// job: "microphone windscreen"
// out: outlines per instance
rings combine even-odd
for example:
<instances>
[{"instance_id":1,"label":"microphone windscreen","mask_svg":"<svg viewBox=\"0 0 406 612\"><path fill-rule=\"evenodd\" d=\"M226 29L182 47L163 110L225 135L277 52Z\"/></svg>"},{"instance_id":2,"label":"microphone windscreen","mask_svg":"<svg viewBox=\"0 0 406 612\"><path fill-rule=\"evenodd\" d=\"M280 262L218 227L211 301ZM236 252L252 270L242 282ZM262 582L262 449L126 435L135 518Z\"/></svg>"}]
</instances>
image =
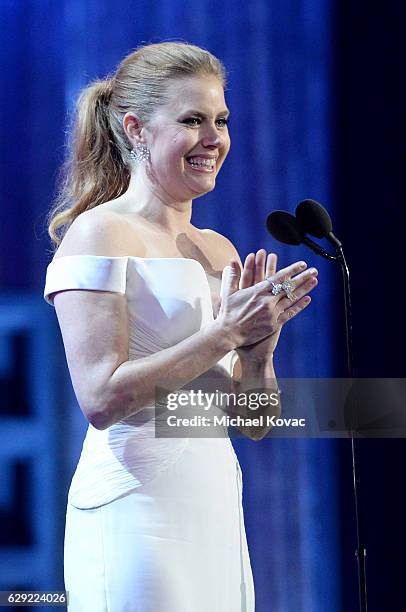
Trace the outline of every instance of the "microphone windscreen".
<instances>
[{"instance_id":1,"label":"microphone windscreen","mask_svg":"<svg viewBox=\"0 0 406 612\"><path fill-rule=\"evenodd\" d=\"M332 230L332 222L328 212L321 204L312 199L306 199L299 203L296 209L296 217L303 232L319 238L327 237Z\"/></svg>"},{"instance_id":2,"label":"microphone windscreen","mask_svg":"<svg viewBox=\"0 0 406 612\"><path fill-rule=\"evenodd\" d=\"M291 245L297 245L301 244L303 238L303 234L295 216L285 211L274 211L269 214L266 222L266 226L271 235L277 240L283 243Z\"/></svg>"}]
</instances>

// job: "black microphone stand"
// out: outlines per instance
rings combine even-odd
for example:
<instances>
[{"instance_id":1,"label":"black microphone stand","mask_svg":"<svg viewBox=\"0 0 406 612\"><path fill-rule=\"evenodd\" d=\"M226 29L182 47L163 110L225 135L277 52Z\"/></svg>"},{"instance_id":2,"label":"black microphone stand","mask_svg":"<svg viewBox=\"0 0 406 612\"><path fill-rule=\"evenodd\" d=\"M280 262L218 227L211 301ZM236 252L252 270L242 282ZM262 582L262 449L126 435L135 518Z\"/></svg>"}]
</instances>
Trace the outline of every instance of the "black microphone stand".
<instances>
[{"instance_id":1,"label":"black microphone stand","mask_svg":"<svg viewBox=\"0 0 406 612\"><path fill-rule=\"evenodd\" d=\"M361 516L359 510L360 477L359 468L359 459L357 441L354 435L353 422L351 424L351 443L353 475L353 484L356 522L356 532L357 548L355 554L357 559L358 573L359 601L359 606L360 612L367 612L366 562L366 548L364 544ZM350 279L349 270L341 244L336 246L338 254L336 260L340 265L342 270L344 285L344 298L346 330L347 356L347 368L350 379L354 379L355 375L355 371L352 344L351 294L350 291Z\"/></svg>"},{"instance_id":2,"label":"black microphone stand","mask_svg":"<svg viewBox=\"0 0 406 612\"><path fill-rule=\"evenodd\" d=\"M336 250L336 255L332 255L326 251L317 243L305 236L302 237L302 243L317 254L330 261L334 261L340 265L343 274L346 333L347 365L348 375L352 381L355 376L355 371L353 354L352 333L351 304L350 281L349 269L346 261L341 242L331 232L326 237L333 245ZM351 443L353 478L353 485L355 509L357 547L355 553L357 559L358 573L359 601L359 608L360 612L367 612L366 564L366 548L364 544L363 537L362 523L359 508L360 485L359 458L354 429L353 418L351 424Z\"/></svg>"},{"instance_id":3,"label":"black microphone stand","mask_svg":"<svg viewBox=\"0 0 406 612\"><path fill-rule=\"evenodd\" d=\"M349 377L353 382L355 375L352 341L351 301L349 271L341 243L331 231L331 221L327 212L319 203L313 202L311 217L316 220L316 237L326 237L337 253L333 255L323 249L320 245L309 238L306 233L313 233L304 228L294 215L279 210L270 214L278 217L271 223L267 219L267 228L276 239L288 244L296 245L303 244L317 254L330 261L336 262L341 266L344 284L344 296L346 331L347 366ZM359 605L360 612L367 612L366 563L366 548L364 544L361 517L359 510L360 476L359 471L359 457L356 441L353 415L355 411L351 410L351 442L353 477L353 485L355 508L356 532L357 547L355 553L358 569ZM322 209L321 221L316 217L320 215L320 209ZM325 225L330 225L330 229L324 230Z\"/></svg>"},{"instance_id":4,"label":"black microphone stand","mask_svg":"<svg viewBox=\"0 0 406 612\"><path fill-rule=\"evenodd\" d=\"M353 354L352 331L351 306L350 279L349 270L341 244L331 232L327 237L336 249L336 255L332 255L321 248L319 244L310 239L306 236L303 237L302 242L315 253L329 260L338 263L341 267L344 284L344 297L346 332L347 366L349 379L353 380L355 376L355 371ZM367 612L366 562L366 548L364 544L363 537L362 523L359 508L360 484L359 461L358 449L354 433L354 424L352 419L351 426L351 444L353 476L353 485L355 509L357 547L355 553L357 559L358 573L359 601L359 608L360 612Z\"/></svg>"}]
</instances>

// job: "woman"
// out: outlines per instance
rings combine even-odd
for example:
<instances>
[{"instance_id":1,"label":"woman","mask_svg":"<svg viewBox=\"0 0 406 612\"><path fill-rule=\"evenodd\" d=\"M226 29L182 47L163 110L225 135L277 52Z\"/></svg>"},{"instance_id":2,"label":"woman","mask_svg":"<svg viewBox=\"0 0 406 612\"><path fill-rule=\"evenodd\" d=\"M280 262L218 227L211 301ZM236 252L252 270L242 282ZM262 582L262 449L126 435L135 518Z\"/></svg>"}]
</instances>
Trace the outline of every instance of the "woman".
<instances>
[{"instance_id":1,"label":"woman","mask_svg":"<svg viewBox=\"0 0 406 612\"><path fill-rule=\"evenodd\" d=\"M275 379L272 358L283 324L307 307L317 272L299 261L276 274L276 256L260 250L241 263L233 244L212 230L200 230L191 224L192 201L215 188L215 179L229 151L228 111L224 97L225 72L221 62L207 51L189 44L171 42L143 46L124 59L113 78L93 83L81 93L65 183L57 204L51 212L49 232L58 250L48 268L44 296L56 308L74 390L89 427L69 493L65 539L65 581L72 612L193 612L254 610L254 589L242 514L240 467L228 437L161 437L155 436L153 411L156 389L165 379L173 389L207 375L235 376L238 389L264 385ZM254 439L262 438L269 430L248 425L241 430ZM266 405L263 414L275 409Z\"/></svg>"}]
</instances>

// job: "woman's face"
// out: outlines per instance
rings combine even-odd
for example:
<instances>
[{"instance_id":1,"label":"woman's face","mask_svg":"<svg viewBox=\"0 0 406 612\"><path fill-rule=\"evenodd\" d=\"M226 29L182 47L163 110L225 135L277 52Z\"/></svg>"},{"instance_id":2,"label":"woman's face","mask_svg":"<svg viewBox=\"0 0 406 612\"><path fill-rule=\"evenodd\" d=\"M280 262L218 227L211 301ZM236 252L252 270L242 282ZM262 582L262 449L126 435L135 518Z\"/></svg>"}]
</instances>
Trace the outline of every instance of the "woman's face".
<instances>
[{"instance_id":1,"label":"woman's face","mask_svg":"<svg viewBox=\"0 0 406 612\"><path fill-rule=\"evenodd\" d=\"M151 157L148 173L156 189L165 194L170 200L185 201L195 198L214 189L216 177L228 153L230 146L230 140L227 123L229 112L225 103L224 92L221 82L214 76L197 76L172 81L168 88L169 102L158 109L145 127L145 140L150 149Z\"/></svg>"}]
</instances>

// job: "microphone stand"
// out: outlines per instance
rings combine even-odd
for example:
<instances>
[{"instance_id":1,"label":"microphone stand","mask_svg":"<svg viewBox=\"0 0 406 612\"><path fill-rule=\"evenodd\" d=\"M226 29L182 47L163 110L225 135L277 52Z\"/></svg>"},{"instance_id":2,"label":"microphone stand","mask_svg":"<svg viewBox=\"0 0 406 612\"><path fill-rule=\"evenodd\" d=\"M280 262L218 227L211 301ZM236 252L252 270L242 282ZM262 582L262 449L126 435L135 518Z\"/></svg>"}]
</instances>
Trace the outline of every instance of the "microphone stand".
<instances>
[{"instance_id":1,"label":"microphone stand","mask_svg":"<svg viewBox=\"0 0 406 612\"><path fill-rule=\"evenodd\" d=\"M312 250L312 251L330 261L334 261L340 265L343 274L346 333L347 364L348 374L349 378L353 380L355 376L355 371L353 354L352 331L351 308L350 280L349 269L343 251L341 242L330 232L326 237L334 246L337 254L333 255L327 252L317 243L305 236L302 239L302 243ZM355 506L356 534L357 547L355 553L357 559L358 575L359 599L359 608L360 612L367 612L366 562L366 548L364 544L363 537L362 523L359 508L360 485L359 456L352 420L351 423L351 443L354 499Z\"/></svg>"},{"instance_id":2,"label":"microphone stand","mask_svg":"<svg viewBox=\"0 0 406 612\"><path fill-rule=\"evenodd\" d=\"M366 562L366 548L364 544L361 518L359 510L360 479L359 464L359 456L352 421L351 426L351 441L354 497L356 524L356 533L357 547L355 554L357 559L358 573L359 603L360 612L367 612ZM349 270L341 244L336 246L338 255L336 260L340 265L342 270L344 285L344 298L346 330L347 356L347 361L348 375L353 380L355 376L355 372L352 346L352 330L351 307L350 280Z\"/></svg>"},{"instance_id":3,"label":"microphone stand","mask_svg":"<svg viewBox=\"0 0 406 612\"><path fill-rule=\"evenodd\" d=\"M283 215L284 222L282 226L284 236L280 239L279 232L275 235L267 222L267 228L276 239L288 244L297 245L302 243L318 255L330 261L338 263L341 267L343 276L346 332L347 365L349 379L354 380L355 375L352 342L351 302L349 269L345 258L341 243L331 231L331 221L327 212L319 204L315 203L318 209L323 209L323 220L327 214L329 229L326 234L322 228L322 235L314 234L318 237L325 237L333 246L336 252L335 256L327 252L318 244L305 235L307 232L293 215L277 211L279 215ZM366 563L366 548L363 541L363 533L359 505L360 482L359 463L359 457L353 419L353 412L351 412L351 442L353 477L353 484L355 511L357 547L355 553L357 560L359 596L359 612L367 612ZM313 210L312 217L317 217L318 212ZM289 230L286 240L286 229Z\"/></svg>"}]
</instances>

